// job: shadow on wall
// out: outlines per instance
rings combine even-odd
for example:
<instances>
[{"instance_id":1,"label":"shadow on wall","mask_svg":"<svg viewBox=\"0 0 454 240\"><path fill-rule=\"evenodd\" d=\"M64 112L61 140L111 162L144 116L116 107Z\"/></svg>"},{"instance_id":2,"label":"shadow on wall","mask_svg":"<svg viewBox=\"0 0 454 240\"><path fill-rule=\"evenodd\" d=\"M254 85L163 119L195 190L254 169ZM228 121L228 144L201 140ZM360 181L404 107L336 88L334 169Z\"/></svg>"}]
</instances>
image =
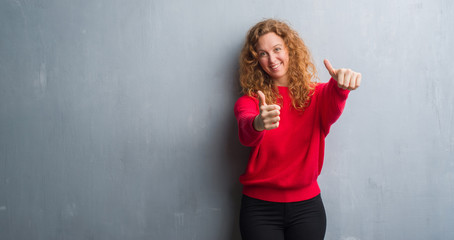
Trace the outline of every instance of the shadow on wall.
<instances>
[{"instance_id":1,"label":"shadow on wall","mask_svg":"<svg viewBox=\"0 0 454 240\"><path fill-rule=\"evenodd\" d=\"M229 178L229 194L231 206L231 215L229 219L231 219L230 223L231 235L225 239L240 240L239 221L239 215L242 193L242 187L239 181L239 176L243 173L246 166L250 149L240 144L238 136L238 126L233 111L234 104L241 95L241 88L239 83L238 64L238 57L240 52L241 46L239 46L237 52L238 54L233 56L231 60L230 68L232 72L229 78L230 84L228 99L231 106L227 114L229 120L225 128L226 135L225 154L226 165L230 171ZM228 236L221 236L221 239Z\"/></svg>"},{"instance_id":2,"label":"shadow on wall","mask_svg":"<svg viewBox=\"0 0 454 240\"><path fill-rule=\"evenodd\" d=\"M230 185L228 189L228 195L230 198L230 209L232 210L231 215L228 219L232 219L230 223L231 235L228 239L240 239L239 222L239 215L242 192L242 187L239 181L239 176L244 170L246 166L249 149L241 145L238 140L237 129L236 123L228 126L229 128L229 134L227 138L231 144L227 144L227 152L226 159L231 161L227 162L230 166L231 174L228 174L232 177L229 179Z\"/></svg>"}]
</instances>

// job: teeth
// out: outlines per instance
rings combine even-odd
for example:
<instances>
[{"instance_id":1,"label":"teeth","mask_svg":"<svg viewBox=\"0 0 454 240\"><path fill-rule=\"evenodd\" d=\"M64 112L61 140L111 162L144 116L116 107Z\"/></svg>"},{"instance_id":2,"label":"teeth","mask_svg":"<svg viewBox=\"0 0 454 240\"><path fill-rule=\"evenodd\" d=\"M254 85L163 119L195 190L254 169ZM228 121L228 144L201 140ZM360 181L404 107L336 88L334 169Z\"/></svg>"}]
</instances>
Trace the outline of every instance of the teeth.
<instances>
[{"instance_id":1,"label":"teeth","mask_svg":"<svg viewBox=\"0 0 454 240\"><path fill-rule=\"evenodd\" d=\"M273 69L273 70L278 68L281 64L281 63L278 64L269 66Z\"/></svg>"}]
</instances>

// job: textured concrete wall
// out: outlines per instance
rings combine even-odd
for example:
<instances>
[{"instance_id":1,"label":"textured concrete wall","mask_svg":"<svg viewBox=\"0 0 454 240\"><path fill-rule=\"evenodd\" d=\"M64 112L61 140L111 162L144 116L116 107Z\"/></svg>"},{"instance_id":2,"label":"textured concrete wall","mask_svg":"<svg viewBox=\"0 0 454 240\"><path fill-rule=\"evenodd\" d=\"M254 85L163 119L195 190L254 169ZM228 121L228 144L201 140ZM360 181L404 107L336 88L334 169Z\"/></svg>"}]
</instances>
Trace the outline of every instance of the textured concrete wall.
<instances>
[{"instance_id":1,"label":"textured concrete wall","mask_svg":"<svg viewBox=\"0 0 454 240\"><path fill-rule=\"evenodd\" d=\"M329 78L321 60L328 58L335 67L348 67L363 73L363 86L351 94L342 118L333 126L327 139L325 165L320 180L328 217L327 239L454 239L454 136L454 71L450 60L454 54L454 7L452 1L333 1L231 1L101 0L92 1L44 0L1 0L0 5L0 239L10 240L95 239L238 239L238 212L241 189L238 179L247 161L248 149L239 145L232 105L240 95L237 81L238 55L247 30L258 21L269 16L286 20L298 31L312 51L322 82Z\"/></svg>"}]
</instances>

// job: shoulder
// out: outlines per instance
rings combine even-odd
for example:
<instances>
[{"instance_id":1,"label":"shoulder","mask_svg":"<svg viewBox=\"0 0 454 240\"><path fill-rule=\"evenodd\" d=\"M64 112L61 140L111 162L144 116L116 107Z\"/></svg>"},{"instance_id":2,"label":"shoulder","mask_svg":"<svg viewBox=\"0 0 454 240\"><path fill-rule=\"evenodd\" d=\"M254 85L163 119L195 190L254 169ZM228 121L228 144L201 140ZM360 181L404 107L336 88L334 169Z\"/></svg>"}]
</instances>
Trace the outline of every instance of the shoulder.
<instances>
[{"instance_id":1,"label":"shoulder","mask_svg":"<svg viewBox=\"0 0 454 240\"><path fill-rule=\"evenodd\" d=\"M319 91L327 86L329 82L319 83L321 82L315 82L317 83L313 83L315 84L315 88L314 88L316 92Z\"/></svg>"},{"instance_id":2,"label":"shoulder","mask_svg":"<svg viewBox=\"0 0 454 240\"><path fill-rule=\"evenodd\" d=\"M244 95L237 99L237 100L235 104L236 107L236 105L253 104L258 104L258 99L247 95Z\"/></svg>"},{"instance_id":3,"label":"shoulder","mask_svg":"<svg viewBox=\"0 0 454 240\"><path fill-rule=\"evenodd\" d=\"M309 93L310 99L311 99L316 96L320 94L326 87L328 83L315 82L311 82L311 87L310 85Z\"/></svg>"},{"instance_id":4,"label":"shoulder","mask_svg":"<svg viewBox=\"0 0 454 240\"><path fill-rule=\"evenodd\" d=\"M236 102L234 108L235 112L239 111L250 110L254 110L258 109L258 99L251 97L252 96L242 95Z\"/></svg>"}]
</instances>

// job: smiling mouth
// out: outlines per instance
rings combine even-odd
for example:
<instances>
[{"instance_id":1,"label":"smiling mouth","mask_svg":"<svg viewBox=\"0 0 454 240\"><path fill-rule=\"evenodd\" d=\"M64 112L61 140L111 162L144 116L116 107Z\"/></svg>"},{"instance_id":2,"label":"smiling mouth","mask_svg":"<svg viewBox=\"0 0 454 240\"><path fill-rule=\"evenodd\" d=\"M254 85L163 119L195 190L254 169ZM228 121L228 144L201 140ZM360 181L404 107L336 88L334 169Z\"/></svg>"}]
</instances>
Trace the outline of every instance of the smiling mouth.
<instances>
[{"instance_id":1,"label":"smiling mouth","mask_svg":"<svg viewBox=\"0 0 454 240\"><path fill-rule=\"evenodd\" d=\"M273 65L270 66L270 67L272 70L276 70L282 63L281 61L281 63Z\"/></svg>"}]
</instances>

